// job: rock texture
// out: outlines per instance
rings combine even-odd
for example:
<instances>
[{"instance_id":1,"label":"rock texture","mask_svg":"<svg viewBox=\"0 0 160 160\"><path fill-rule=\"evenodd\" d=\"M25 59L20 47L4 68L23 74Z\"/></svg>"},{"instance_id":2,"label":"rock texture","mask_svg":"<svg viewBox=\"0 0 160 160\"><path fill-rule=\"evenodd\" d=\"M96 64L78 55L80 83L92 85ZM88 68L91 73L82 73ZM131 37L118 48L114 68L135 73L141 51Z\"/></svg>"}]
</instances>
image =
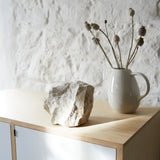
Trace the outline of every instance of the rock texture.
<instances>
[{"instance_id":1,"label":"rock texture","mask_svg":"<svg viewBox=\"0 0 160 160\"><path fill-rule=\"evenodd\" d=\"M51 119L52 124L59 124L63 126L70 126L68 127L78 126L87 122L93 106L93 99L94 87L85 83L81 82L76 82L74 83L67 83L61 86L54 87L49 93L48 97L45 101L44 107L50 114L52 118Z\"/></svg>"},{"instance_id":2,"label":"rock texture","mask_svg":"<svg viewBox=\"0 0 160 160\"><path fill-rule=\"evenodd\" d=\"M160 58L160 15L157 14L157 7L156 5L158 0L104 0L0 0L0 89L11 88L18 87L45 91L47 87L58 81L84 81L94 86L95 88L95 97L98 98L107 99L107 77L110 72L110 68L105 59L100 49L94 45L91 39L92 38L84 26L85 21L98 23L104 30L104 19L108 19L108 27L110 39L113 39L114 33L119 35L121 40L120 45L124 63L127 59L128 50L130 45L131 31L131 18L128 14L128 8L132 7L136 10L135 19L135 30L136 32L141 25L145 25L147 30L143 47L139 49L139 52L134 62L130 68L134 72L142 72L149 78L151 85L151 90L148 96L141 102L146 105L160 106L160 74L159 70ZM108 54L111 55L111 50L108 44L106 46L106 41L102 41ZM145 91L145 85L143 81L139 80L139 85L142 90L142 95ZM137 31L135 34L135 40L137 36ZM160 4L158 6L160 9Z\"/></svg>"}]
</instances>

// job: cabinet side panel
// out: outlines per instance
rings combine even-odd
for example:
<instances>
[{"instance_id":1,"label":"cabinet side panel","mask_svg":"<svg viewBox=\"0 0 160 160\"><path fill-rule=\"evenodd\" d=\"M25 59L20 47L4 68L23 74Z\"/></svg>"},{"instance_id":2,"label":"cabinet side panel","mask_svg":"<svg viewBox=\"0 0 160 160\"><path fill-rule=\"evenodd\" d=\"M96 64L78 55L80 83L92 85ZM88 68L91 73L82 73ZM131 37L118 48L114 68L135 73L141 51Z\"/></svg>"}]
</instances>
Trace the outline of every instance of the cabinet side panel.
<instances>
[{"instance_id":1,"label":"cabinet side panel","mask_svg":"<svg viewBox=\"0 0 160 160\"><path fill-rule=\"evenodd\" d=\"M17 160L99 160L116 160L116 149L105 147L98 145L88 143L76 140L51 134L33 130L21 127L15 126L16 132L16 136L17 156Z\"/></svg>"},{"instance_id":2,"label":"cabinet side panel","mask_svg":"<svg viewBox=\"0 0 160 160\"><path fill-rule=\"evenodd\" d=\"M5 160L12 160L11 147L11 141L10 128L10 124L4 123L5 122L0 122L0 159Z\"/></svg>"},{"instance_id":3,"label":"cabinet side panel","mask_svg":"<svg viewBox=\"0 0 160 160\"><path fill-rule=\"evenodd\" d=\"M124 149L123 154L124 160L160 160L160 113L158 113L138 132L124 145Z\"/></svg>"}]
</instances>

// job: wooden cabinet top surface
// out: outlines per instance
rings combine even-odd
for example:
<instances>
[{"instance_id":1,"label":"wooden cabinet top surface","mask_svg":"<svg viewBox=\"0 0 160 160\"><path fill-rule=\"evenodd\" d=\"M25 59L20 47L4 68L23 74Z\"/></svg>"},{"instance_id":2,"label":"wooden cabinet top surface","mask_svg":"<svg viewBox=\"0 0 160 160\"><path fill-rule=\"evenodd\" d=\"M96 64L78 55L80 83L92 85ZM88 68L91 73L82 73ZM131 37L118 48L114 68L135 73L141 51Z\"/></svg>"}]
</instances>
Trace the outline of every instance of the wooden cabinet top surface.
<instances>
[{"instance_id":1,"label":"wooden cabinet top surface","mask_svg":"<svg viewBox=\"0 0 160 160\"><path fill-rule=\"evenodd\" d=\"M160 111L159 107L140 106L135 114L120 114L113 111L109 106L108 102L103 100L94 100L94 104L92 112L90 117L88 123L79 127L70 128L62 127L58 125L52 125L50 121L51 117L43 108L43 104L46 94L46 93L34 91L30 91L18 89L13 89L15 90L10 90L0 91L0 121L11 123L13 123L20 126L29 128L41 131L55 134L92 143L115 148L119 146L124 144L141 129Z\"/></svg>"}]
</instances>

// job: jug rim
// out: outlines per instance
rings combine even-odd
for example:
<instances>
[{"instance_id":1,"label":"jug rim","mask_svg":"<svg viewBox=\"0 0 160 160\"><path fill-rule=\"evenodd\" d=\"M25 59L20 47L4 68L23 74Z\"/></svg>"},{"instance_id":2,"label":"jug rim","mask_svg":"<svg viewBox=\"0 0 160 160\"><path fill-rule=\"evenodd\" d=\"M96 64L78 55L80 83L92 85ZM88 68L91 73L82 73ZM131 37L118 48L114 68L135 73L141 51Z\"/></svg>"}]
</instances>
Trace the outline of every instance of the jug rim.
<instances>
[{"instance_id":1,"label":"jug rim","mask_svg":"<svg viewBox=\"0 0 160 160\"><path fill-rule=\"evenodd\" d=\"M128 73L129 73L129 74L133 72L129 69L123 68L113 68L112 71L115 72Z\"/></svg>"}]
</instances>

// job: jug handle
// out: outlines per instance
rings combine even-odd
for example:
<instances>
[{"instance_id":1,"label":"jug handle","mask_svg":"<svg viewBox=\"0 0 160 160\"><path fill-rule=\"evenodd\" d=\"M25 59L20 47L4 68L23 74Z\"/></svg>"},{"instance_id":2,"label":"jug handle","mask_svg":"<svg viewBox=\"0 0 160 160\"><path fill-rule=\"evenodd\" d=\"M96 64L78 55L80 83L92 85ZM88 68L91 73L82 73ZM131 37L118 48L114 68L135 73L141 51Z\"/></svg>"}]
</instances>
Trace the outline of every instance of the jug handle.
<instances>
[{"instance_id":1,"label":"jug handle","mask_svg":"<svg viewBox=\"0 0 160 160\"><path fill-rule=\"evenodd\" d=\"M144 95L143 95L138 98L138 102L140 102L146 95L147 97L148 92L149 94L150 88L150 84L148 79L144 74L137 72L130 74L134 76L139 76L143 77L146 83L147 87L147 89Z\"/></svg>"}]
</instances>

